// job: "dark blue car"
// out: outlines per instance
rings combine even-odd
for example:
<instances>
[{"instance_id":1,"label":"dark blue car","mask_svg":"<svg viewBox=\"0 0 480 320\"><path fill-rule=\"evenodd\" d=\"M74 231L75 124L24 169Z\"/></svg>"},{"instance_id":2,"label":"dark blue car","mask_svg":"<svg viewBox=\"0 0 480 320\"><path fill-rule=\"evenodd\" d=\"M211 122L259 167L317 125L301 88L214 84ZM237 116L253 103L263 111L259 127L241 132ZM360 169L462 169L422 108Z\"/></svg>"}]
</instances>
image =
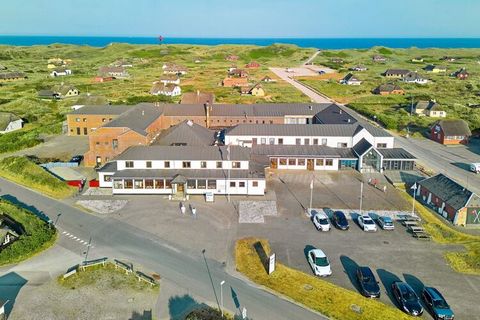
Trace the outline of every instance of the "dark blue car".
<instances>
[{"instance_id":1,"label":"dark blue car","mask_svg":"<svg viewBox=\"0 0 480 320\"><path fill-rule=\"evenodd\" d=\"M438 290L432 287L425 287L422 293L422 297L427 307L431 312L435 320L454 320L454 314L450 307L443 296L442 296Z\"/></svg>"}]
</instances>

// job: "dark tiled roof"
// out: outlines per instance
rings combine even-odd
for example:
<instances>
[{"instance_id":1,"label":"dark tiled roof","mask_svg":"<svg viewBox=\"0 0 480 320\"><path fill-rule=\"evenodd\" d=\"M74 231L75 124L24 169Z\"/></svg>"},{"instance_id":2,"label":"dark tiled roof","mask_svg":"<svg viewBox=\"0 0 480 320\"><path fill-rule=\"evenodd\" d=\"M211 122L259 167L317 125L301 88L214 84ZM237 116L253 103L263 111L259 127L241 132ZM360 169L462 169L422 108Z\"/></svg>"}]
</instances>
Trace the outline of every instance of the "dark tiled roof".
<instances>
[{"instance_id":1,"label":"dark tiled roof","mask_svg":"<svg viewBox=\"0 0 480 320\"><path fill-rule=\"evenodd\" d=\"M317 145L254 145L252 148L252 154L257 155L280 156L301 156L318 158L327 157L333 158L356 159L355 155L353 154L352 149L348 148L333 148L325 146Z\"/></svg>"},{"instance_id":2,"label":"dark tiled roof","mask_svg":"<svg viewBox=\"0 0 480 320\"><path fill-rule=\"evenodd\" d=\"M471 136L471 132L469 128L468 123L463 120L459 119L450 119L448 120L442 120L438 121L433 125L440 125L443 131L446 136Z\"/></svg>"},{"instance_id":3,"label":"dark tiled roof","mask_svg":"<svg viewBox=\"0 0 480 320\"><path fill-rule=\"evenodd\" d=\"M76 114L83 115L81 114L89 115L87 114L100 115L119 115L133 108L135 106L127 105L89 105L73 111L68 114Z\"/></svg>"},{"instance_id":4,"label":"dark tiled roof","mask_svg":"<svg viewBox=\"0 0 480 320\"><path fill-rule=\"evenodd\" d=\"M103 166L96 171L98 172L113 172L117 171L117 165L116 161L112 161L114 162L109 162L107 163Z\"/></svg>"},{"instance_id":5,"label":"dark tiled roof","mask_svg":"<svg viewBox=\"0 0 480 320\"><path fill-rule=\"evenodd\" d=\"M354 153L359 156L362 156L373 147L371 143L366 140L367 139L362 138L358 143L354 145L352 149L353 149Z\"/></svg>"},{"instance_id":6,"label":"dark tiled roof","mask_svg":"<svg viewBox=\"0 0 480 320\"><path fill-rule=\"evenodd\" d=\"M396 160L403 159L416 159L416 157L415 157L407 151L401 148L397 148L385 149L381 148L379 149L375 149L380 153L381 153L385 160L389 160L396 159Z\"/></svg>"},{"instance_id":7,"label":"dark tiled roof","mask_svg":"<svg viewBox=\"0 0 480 320\"><path fill-rule=\"evenodd\" d=\"M352 124L357 122L357 120L338 106L339 105L332 104L326 108L315 115L315 122L326 124Z\"/></svg>"},{"instance_id":8,"label":"dark tiled roof","mask_svg":"<svg viewBox=\"0 0 480 320\"><path fill-rule=\"evenodd\" d=\"M446 176L442 174L438 174L438 175L428 178L419 182L419 185L423 188L425 188L435 195L440 198L456 210L458 210L466 206L473 193L456 182ZM478 196L475 195L475 201L478 202Z\"/></svg>"},{"instance_id":9,"label":"dark tiled roof","mask_svg":"<svg viewBox=\"0 0 480 320\"><path fill-rule=\"evenodd\" d=\"M391 92L395 90L401 90L403 89L399 86L395 84L389 83L385 84L383 84L379 86L375 89L375 91L382 92Z\"/></svg>"},{"instance_id":10,"label":"dark tiled roof","mask_svg":"<svg viewBox=\"0 0 480 320\"><path fill-rule=\"evenodd\" d=\"M251 136L319 136L346 137L350 137L354 135L359 125L320 124L240 124L227 130L227 135Z\"/></svg>"},{"instance_id":11,"label":"dark tiled roof","mask_svg":"<svg viewBox=\"0 0 480 320\"><path fill-rule=\"evenodd\" d=\"M399 75L403 76L409 73L411 71L404 69L388 69L385 71L385 75Z\"/></svg>"},{"instance_id":12,"label":"dark tiled roof","mask_svg":"<svg viewBox=\"0 0 480 320\"><path fill-rule=\"evenodd\" d=\"M104 127L120 127L129 128L143 135L147 135L146 134L145 130L156 120L161 116L163 109L161 106L156 106L152 104L139 104L125 112L111 122L107 123Z\"/></svg>"},{"instance_id":13,"label":"dark tiled roof","mask_svg":"<svg viewBox=\"0 0 480 320\"><path fill-rule=\"evenodd\" d=\"M163 131L157 138L153 144L158 145L168 146L177 144L178 145L201 146L211 146L214 144L215 136L216 132L189 121L184 121L177 125L171 127Z\"/></svg>"},{"instance_id":14,"label":"dark tiled roof","mask_svg":"<svg viewBox=\"0 0 480 320\"><path fill-rule=\"evenodd\" d=\"M118 160L189 160L219 160L227 160L227 146L142 146L135 146L129 148L115 159ZM247 161L250 157L250 150L251 149L237 146L230 146L230 160L235 161Z\"/></svg>"}]
</instances>

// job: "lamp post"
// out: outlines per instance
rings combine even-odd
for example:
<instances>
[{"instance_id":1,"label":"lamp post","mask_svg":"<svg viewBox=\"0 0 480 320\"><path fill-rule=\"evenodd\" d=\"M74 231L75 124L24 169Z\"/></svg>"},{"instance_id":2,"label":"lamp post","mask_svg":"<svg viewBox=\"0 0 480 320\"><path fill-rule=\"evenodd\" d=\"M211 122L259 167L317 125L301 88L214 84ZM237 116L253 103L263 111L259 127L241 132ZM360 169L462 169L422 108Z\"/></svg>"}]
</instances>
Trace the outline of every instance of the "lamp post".
<instances>
[{"instance_id":1,"label":"lamp post","mask_svg":"<svg viewBox=\"0 0 480 320\"><path fill-rule=\"evenodd\" d=\"M410 188L413 190L412 205L412 216L415 217L415 202L416 192L417 188L418 188L416 183L414 183L414 185Z\"/></svg>"},{"instance_id":2,"label":"lamp post","mask_svg":"<svg viewBox=\"0 0 480 320\"><path fill-rule=\"evenodd\" d=\"M231 178L230 172L231 168L230 155L230 143L227 147L227 160L228 162L227 167L228 165L227 174L228 175L227 182L227 201L230 202L230 176Z\"/></svg>"},{"instance_id":3,"label":"lamp post","mask_svg":"<svg viewBox=\"0 0 480 320\"><path fill-rule=\"evenodd\" d=\"M312 209L313 193L314 183L313 176L310 184L310 197L309 208L310 210Z\"/></svg>"},{"instance_id":4,"label":"lamp post","mask_svg":"<svg viewBox=\"0 0 480 320\"><path fill-rule=\"evenodd\" d=\"M363 199L363 181L361 182L360 191L360 200L359 209L360 215L362 215L362 211Z\"/></svg>"},{"instance_id":5,"label":"lamp post","mask_svg":"<svg viewBox=\"0 0 480 320\"><path fill-rule=\"evenodd\" d=\"M223 320L223 314L224 316L223 311L224 307L223 298L223 285L225 284L225 280L224 280L220 282L220 286L221 300L221 316Z\"/></svg>"}]
</instances>

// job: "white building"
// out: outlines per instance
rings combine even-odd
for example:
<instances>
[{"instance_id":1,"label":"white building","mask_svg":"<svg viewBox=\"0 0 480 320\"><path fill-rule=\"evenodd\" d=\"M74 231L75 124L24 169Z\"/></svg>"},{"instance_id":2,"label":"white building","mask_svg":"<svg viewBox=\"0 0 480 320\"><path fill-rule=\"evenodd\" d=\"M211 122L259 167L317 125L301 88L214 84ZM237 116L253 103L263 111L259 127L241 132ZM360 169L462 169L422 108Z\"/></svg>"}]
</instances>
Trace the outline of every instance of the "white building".
<instances>
[{"instance_id":1,"label":"white building","mask_svg":"<svg viewBox=\"0 0 480 320\"><path fill-rule=\"evenodd\" d=\"M361 85L362 81L357 78L351 73L348 73L344 78L340 80L340 84L351 85Z\"/></svg>"},{"instance_id":2,"label":"white building","mask_svg":"<svg viewBox=\"0 0 480 320\"><path fill-rule=\"evenodd\" d=\"M24 121L20 118L12 113L0 112L0 134L8 133L14 131L21 129L22 129Z\"/></svg>"},{"instance_id":3,"label":"white building","mask_svg":"<svg viewBox=\"0 0 480 320\"><path fill-rule=\"evenodd\" d=\"M55 77L71 75L73 70L60 68L58 69L53 70L50 74L51 77Z\"/></svg>"},{"instance_id":4,"label":"white building","mask_svg":"<svg viewBox=\"0 0 480 320\"><path fill-rule=\"evenodd\" d=\"M100 187L112 188L112 194L164 194L182 198L187 195L211 193L215 194L246 195L265 195L265 177L263 169L256 171L250 164L250 149L237 146L228 147L208 146L136 146L128 149L114 160L99 170Z\"/></svg>"},{"instance_id":5,"label":"white building","mask_svg":"<svg viewBox=\"0 0 480 320\"><path fill-rule=\"evenodd\" d=\"M156 82L158 83L154 83L150 92L153 95L161 95L170 96L172 97L181 95L181 87L177 85L173 84L167 84Z\"/></svg>"}]
</instances>

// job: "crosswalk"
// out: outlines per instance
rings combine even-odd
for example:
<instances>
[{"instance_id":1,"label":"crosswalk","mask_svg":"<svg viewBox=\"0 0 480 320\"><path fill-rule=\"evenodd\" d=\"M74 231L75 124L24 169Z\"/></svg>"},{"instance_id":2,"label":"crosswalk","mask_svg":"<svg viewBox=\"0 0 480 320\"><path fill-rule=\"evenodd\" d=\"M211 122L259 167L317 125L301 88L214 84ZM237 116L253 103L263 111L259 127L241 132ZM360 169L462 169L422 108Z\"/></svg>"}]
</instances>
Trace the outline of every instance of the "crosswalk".
<instances>
[{"instance_id":1,"label":"crosswalk","mask_svg":"<svg viewBox=\"0 0 480 320\"><path fill-rule=\"evenodd\" d=\"M96 247L90 243L89 242L78 237L73 234L70 233L66 231L62 231L62 235L68 239L78 243L85 246L92 248Z\"/></svg>"}]
</instances>

